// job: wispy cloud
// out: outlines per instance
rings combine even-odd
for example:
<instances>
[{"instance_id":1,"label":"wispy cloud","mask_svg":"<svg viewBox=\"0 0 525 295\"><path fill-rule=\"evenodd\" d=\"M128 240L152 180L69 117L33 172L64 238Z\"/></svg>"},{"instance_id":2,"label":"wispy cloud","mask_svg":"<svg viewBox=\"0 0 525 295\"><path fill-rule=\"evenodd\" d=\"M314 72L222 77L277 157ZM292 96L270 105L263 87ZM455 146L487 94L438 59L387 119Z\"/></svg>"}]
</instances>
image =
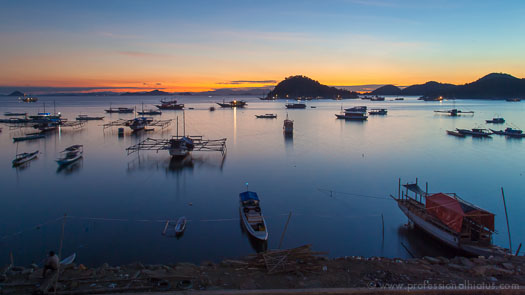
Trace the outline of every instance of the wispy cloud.
<instances>
[{"instance_id":1,"label":"wispy cloud","mask_svg":"<svg viewBox=\"0 0 525 295\"><path fill-rule=\"evenodd\" d=\"M277 83L277 81L275 80L232 80L234 81L222 82L217 82L216 84L226 85L230 85L249 84L268 84Z\"/></svg>"}]
</instances>

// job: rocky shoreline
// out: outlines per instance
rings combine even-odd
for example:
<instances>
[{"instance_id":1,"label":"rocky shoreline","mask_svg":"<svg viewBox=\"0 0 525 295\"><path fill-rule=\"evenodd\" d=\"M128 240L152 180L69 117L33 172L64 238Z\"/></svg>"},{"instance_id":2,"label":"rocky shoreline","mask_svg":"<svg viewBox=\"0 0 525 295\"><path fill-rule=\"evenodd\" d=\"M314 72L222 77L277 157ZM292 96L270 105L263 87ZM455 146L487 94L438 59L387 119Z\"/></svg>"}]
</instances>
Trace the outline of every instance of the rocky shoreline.
<instances>
[{"instance_id":1,"label":"rocky shoreline","mask_svg":"<svg viewBox=\"0 0 525 295\"><path fill-rule=\"evenodd\" d=\"M56 294L97 294L123 292L147 292L181 290L238 290L283 289L339 288L400 289L413 289L443 286L453 288L472 288L482 286L504 289L516 289L525 284L525 257L503 257L475 258L457 257L450 259L443 257L429 257L406 259L371 257L367 258L354 256L329 259L318 252L311 251L309 245L293 249L271 251L255 254L235 260L228 259L218 263L204 262L199 265L183 263L160 265L144 265L139 263L117 266L110 266L106 264L93 268L86 267L82 264L72 264L62 267L59 275ZM36 264L29 267L7 266L0 269L0 294L20 294L45 293L43 289L52 290L57 277L41 280L42 270Z\"/></svg>"}]
</instances>

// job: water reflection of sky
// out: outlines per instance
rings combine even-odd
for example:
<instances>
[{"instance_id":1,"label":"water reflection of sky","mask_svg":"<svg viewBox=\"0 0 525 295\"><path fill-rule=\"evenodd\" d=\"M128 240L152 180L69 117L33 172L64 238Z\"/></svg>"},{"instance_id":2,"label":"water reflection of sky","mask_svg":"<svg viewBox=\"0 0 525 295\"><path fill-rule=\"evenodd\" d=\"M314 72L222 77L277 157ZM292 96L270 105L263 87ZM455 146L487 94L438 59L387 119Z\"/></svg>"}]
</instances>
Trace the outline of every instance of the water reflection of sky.
<instances>
[{"instance_id":1,"label":"water reflection of sky","mask_svg":"<svg viewBox=\"0 0 525 295\"><path fill-rule=\"evenodd\" d=\"M496 244L507 246L506 229L500 187L505 187L512 233L516 245L525 232L521 225L524 162L523 141L494 136L490 139L457 138L445 135L445 130L486 126L483 121L501 114L510 125L525 128L524 104L492 101L421 102L411 98L404 101L316 101L306 103L318 107L301 110L286 110L283 102L263 102L250 97L247 109L217 109L210 113L209 107L223 98L183 97L181 102L196 109L186 111L186 133L211 138L228 138L226 158L217 153L196 153L184 162L172 162L166 151L127 155L125 149L141 139L167 137L176 133L175 121L169 129L133 135L128 129L123 138L118 138L116 128L103 130L101 121L90 121L83 130L62 129L59 133L42 140L18 143L19 152L40 150L39 158L22 169L13 169L10 164L17 150L11 137L19 136L28 130L11 130L4 124L0 139L0 181L2 189L0 213L0 251L5 254L12 250L18 261L26 263L40 259L48 249L58 249L59 223L56 219L66 213L71 217L66 224L65 253L77 252L82 263L122 263L138 260L148 262L199 261L241 256L260 248L241 233L238 211L238 193L245 189L244 184L249 181L250 189L258 192L270 233L267 248L277 248L289 211L293 212L282 247L290 247L311 243L317 251L327 251L333 256L356 255L402 257L409 256L402 243L417 254L442 253L440 248L427 248L426 238L402 227L408 221L387 195L396 193L398 179L428 181L430 191L456 192L464 198L496 214ZM43 97L51 107L55 98L58 111L71 120L78 114L101 115L111 99L114 106L139 106L143 100L147 109L156 101L156 97ZM361 104L389 108L388 116L371 116L367 122L347 122L334 118L341 108ZM54 161L62 149L73 144L83 144L85 153L82 161L69 169L58 171ZM166 219L177 219L182 214L189 219L187 231L181 239L166 238L160 235ZM21 104L7 100L0 102L0 112L43 109L43 104ZM433 113L435 109L454 108L476 111L474 116L451 117ZM283 136L282 124L287 113L294 122L294 137ZM161 119L178 118L182 125L182 112L167 112L162 113ZM278 119L256 119L254 114L277 113ZM105 122L134 115L106 115ZM381 237L381 213L385 220L385 242ZM38 229L33 226L49 221ZM507 125L496 125L497 130Z\"/></svg>"}]
</instances>

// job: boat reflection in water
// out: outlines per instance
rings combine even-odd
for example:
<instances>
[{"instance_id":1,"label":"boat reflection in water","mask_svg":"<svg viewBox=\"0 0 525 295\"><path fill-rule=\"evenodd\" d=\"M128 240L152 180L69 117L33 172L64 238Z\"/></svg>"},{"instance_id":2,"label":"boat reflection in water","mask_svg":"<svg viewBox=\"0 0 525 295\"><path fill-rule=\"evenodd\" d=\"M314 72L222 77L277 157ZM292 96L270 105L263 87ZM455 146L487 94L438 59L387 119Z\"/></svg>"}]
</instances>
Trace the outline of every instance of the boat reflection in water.
<instances>
[{"instance_id":1,"label":"boat reflection in water","mask_svg":"<svg viewBox=\"0 0 525 295\"><path fill-rule=\"evenodd\" d=\"M185 171L191 171L196 167L217 168L222 171L224 163L226 157L210 155L205 156L189 154L183 158L177 157L171 157L151 155L142 155L134 159L128 163L127 171L130 172L141 170L164 170L168 174L179 174Z\"/></svg>"},{"instance_id":2,"label":"boat reflection in water","mask_svg":"<svg viewBox=\"0 0 525 295\"><path fill-rule=\"evenodd\" d=\"M438 256L449 257L459 256L460 252L444 245L440 243L429 243L428 241L434 239L428 234L411 223L398 226L397 232L401 242L400 248L401 254L416 258L425 256L440 257Z\"/></svg>"},{"instance_id":3,"label":"boat reflection in water","mask_svg":"<svg viewBox=\"0 0 525 295\"><path fill-rule=\"evenodd\" d=\"M80 159L74 162L69 164L61 165L57 168L56 172L57 174L70 175L79 172L83 165L83 158L80 158Z\"/></svg>"}]
</instances>

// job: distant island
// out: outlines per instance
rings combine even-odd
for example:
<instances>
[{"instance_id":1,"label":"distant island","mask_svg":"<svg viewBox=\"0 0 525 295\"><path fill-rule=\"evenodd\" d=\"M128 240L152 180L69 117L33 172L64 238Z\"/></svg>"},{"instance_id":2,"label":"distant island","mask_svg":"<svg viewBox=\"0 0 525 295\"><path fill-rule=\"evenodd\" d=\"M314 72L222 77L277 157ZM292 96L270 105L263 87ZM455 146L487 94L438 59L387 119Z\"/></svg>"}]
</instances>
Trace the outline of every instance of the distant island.
<instances>
[{"instance_id":1,"label":"distant island","mask_svg":"<svg viewBox=\"0 0 525 295\"><path fill-rule=\"evenodd\" d=\"M358 93L325 85L318 82L305 76L297 75L285 78L285 79L277 84L274 89L267 94L266 98L287 99L303 97L323 98L330 99L339 98L343 99L358 98Z\"/></svg>"},{"instance_id":2,"label":"distant island","mask_svg":"<svg viewBox=\"0 0 525 295\"><path fill-rule=\"evenodd\" d=\"M152 90L154 91L144 92L126 92L119 94L122 96L165 96L174 95L171 93L158 90Z\"/></svg>"},{"instance_id":3,"label":"distant island","mask_svg":"<svg viewBox=\"0 0 525 295\"><path fill-rule=\"evenodd\" d=\"M20 97L24 96L24 93L23 93L19 91L15 91L11 93L6 96L15 96Z\"/></svg>"},{"instance_id":4,"label":"distant island","mask_svg":"<svg viewBox=\"0 0 525 295\"><path fill-rule=\"evenodd\" d=\"M447 84L431 81L424 84L413 85L402 89L393 85L386 85L378 88L368 93L372 95L414 95L432 97L442 96L446 98L469 99L496 99L519 98L525 98L525 79L520 79L508 74L500 73L491 73L473 82L462 85Z\"/></svg>"}]
</instances>

